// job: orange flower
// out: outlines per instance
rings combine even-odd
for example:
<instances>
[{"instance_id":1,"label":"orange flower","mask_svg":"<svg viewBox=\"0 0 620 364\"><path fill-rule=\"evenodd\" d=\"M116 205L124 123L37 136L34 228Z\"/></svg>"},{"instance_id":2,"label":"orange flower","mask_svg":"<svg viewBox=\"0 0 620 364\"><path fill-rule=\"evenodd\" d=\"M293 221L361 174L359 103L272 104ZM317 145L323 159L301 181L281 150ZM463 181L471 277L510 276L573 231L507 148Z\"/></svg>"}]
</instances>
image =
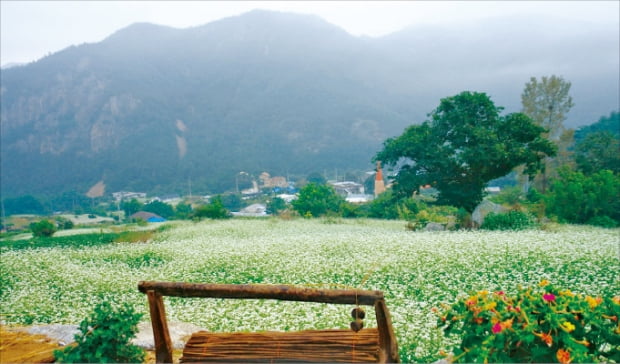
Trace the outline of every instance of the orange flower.
<instances>
[{"instance_id":1,"label":"orange flower","mask_svg":"<svg viewBox=\"0 0 620 364\"><path fill-rule=\"evenodd\" d=\"M559 349L556 354L556 358L557 358L559 363L563 364L567 364L570 363L570 353L567 351L563 349Z\"/></svg>"},{"instance_id":2,"label":"orange flower","mask_svg":"<svg viewBox=\"0 0 620 364\"><path fill-rule=\"evenodd\" d=\"M538 337L550 347L551 347L553 343L553 339L551 335L550 334L542 333L539 334L535 332L534 331L534 335L538 336Z\"/></svg>"},{"instance_id":3,"label":"orange flower","mask_svg":"<svg viewBox=\"0 0 620 364\"><path fill-rule=\"evenodd\" d=\"M616 304L620 305L620 296L616 296L612 298L612 301Z\"/></svg>"},{"instance_id":4,"label":"orange flower","mask_svg":"<svg viewBox=\"0 0 620 364\"><path fill-rule=\"evenodd\" d=\"M510 319L503 321L501 324L502 328L505 329L512 328L513 320L514 319Z\"/></svg>"}]
</instances>

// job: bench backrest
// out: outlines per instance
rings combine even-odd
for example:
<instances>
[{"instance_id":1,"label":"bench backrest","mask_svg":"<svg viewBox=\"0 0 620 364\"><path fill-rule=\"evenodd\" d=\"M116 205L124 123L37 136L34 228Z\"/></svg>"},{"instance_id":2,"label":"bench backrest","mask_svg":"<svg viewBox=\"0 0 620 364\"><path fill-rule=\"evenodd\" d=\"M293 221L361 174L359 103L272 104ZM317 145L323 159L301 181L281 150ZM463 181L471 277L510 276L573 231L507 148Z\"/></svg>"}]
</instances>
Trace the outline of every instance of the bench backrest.
<instances>
[{"instance_id":1,"label":"bench backrest","mask_svg":"<svg viewBox=\"0 0 620 364\"><path fill-rule=\"evenodd\" d=\"M392 325L391 318L381 291L358 290L326 289L280 285L248 284L237 285L233 284L204 284L176 282L141 281L138 285L139 291L146 294L148 298L153 331L157 362L172 362L172 346L167 324L163 296L218 298L243 299L268 299L337 304L363 305L374 306L379 337L380 357L380 362L399 362L398 349Z\"/></svg>"}]
</instances>

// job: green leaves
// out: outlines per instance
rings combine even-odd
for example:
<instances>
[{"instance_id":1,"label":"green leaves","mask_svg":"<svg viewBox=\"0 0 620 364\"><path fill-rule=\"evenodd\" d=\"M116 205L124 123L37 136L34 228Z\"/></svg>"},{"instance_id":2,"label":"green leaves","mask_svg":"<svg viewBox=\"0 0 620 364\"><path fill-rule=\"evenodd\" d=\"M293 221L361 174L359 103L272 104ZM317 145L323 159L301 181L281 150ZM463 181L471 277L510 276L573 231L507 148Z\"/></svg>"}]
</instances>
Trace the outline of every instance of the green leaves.
<instances>
[{"instance_id":1,"label":"green leaves","mask_svg":"<svg viewBox=\"0 0 620 364\"><path fill-rule=\"evenodd\" d=\"M310 183L302 188L299 193L299 197L291 203L293 207L301 216L308 217L317 217L332 213L339 213L344 203L344 199L338 195L332 187L325 185L313 183Z\"/></svg>"},{"instance_id":2,"label":"green leaves","mask_svg":"<svg viewBox=\"0 0 620 364\"><path fill-rule=\"evenodd\" d=\"M55 357L58 362L75 363L138 363L143 362L145 354L142 349L129 342L138 332L137 326L143 314L138 313L127 303L115 307L107 301L103 301L95 307L94 312L87 318L82 321L79 326L80 332L75 335L76 346L69 346L62 350L55 351Z\"/></svg>"},{"instance_id":3,"label":"green leaves","mask_svg":"<svg viewBox=\"0 0 620 364\"><path fill-rule=\"evenodd\" d=\"M568 169L561 169L559 178L553 183L551 190L546 199L548 213L556 216L561 220L573 223L586 223L597 217L601 219L605 216L611 225L615 221L616 227L620 219L620 184L620 176L608 170L603 170L588 176L580 172L575 172Z\"/></svg>"},{"instance_id":4,"label":"green leaves","mask_svg":"<svg viewBox=\"0 0 620 364\"><path fill-rule=\"evenodd\" d=\"M501 291L496 292L480 291L457 301L441 314L438 323L446 335L455 335L460 338L459 344L453 348L455 361L476 362L591 362L614 360L619 355L620 333L618 329L618 317L620 317L620 296L613 297L595 297L576 294L567 289L562 290L551 286L547 280L543 280L537 288L519 289L516 295L510 296Z\"/></svg>"}]
</instances>

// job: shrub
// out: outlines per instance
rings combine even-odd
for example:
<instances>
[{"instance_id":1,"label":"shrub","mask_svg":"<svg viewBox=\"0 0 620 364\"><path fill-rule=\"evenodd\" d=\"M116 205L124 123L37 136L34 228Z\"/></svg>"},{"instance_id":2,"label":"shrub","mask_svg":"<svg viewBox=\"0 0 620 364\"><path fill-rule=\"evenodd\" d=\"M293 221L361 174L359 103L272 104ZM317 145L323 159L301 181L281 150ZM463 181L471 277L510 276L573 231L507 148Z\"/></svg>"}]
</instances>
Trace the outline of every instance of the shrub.
<instances>
[{"instance_id":1,"label":"shrub","mask_svg":"<svg viewBox=\"0 0 620 364\"><path fill-rule=\"evenodd\" d=\"M593 297L576 294L567 289L561 290L550 285L544 279L537 288L520 289L515 296L509 296L501 292L490 293L486 291L478 292L458 301L441 314L438 323L446 336L455 335L460 338L460 343L453 348L453 361L472 362L588 362L609 361L618 362L620 358L620 330L618 326L618 318L620 314L620 296L609 298Z\"/></svg>"},{"instance_id":2,"label":"shrub","mask_svg":"<svg viewBox=\"0 0 620 364\"><path fill-rule=\"evenodd\" d=\"M57 230L56 225L52 222L48 220L42 220L35 223L30 224L30 228L32 232L35 237L49 237L53 235Z\"/></svg>"},{"instance_id":3,"label":"shrub","mask_svg":"<svg viewBox=\"0 0 620 364\"><path fill-rule=\"evenodd\" d=\"M405 198L399 199L390 189L376 197L373 201L368 204L368 217L384 219L393 219L414 220L416 215L420 210L420 206L424 206L424 204L412 198Z\"/></svg>"},{"instance_id":4,"label":"shrub","mask_svg":"<svg viewBox=\"0 0 620 364\"><path fill-rule=\"evenodd\" d=\"M536 222L530 215L518 210L513 210L506 213L489 213L485 218L483 223L480 228L487 230L521 230L531 228L536 226Z\"/></svg>"},{"instance_id":5,"label":"shrub","mask_svg":"<svg viewBox=\"0 0 620 364\"><path fill-rule=\"evenodd\" d=\"M585 223L596 216L606 216L616 221L620 221L620 185L620 175L614 174L608 170L603 170L588 176L580 172L576 172L562 168L559 172L559 177L552 185L550 193L546 196L547 212L552 215L556 216L562 221L573 223Z\"/></svg>"},{"instance_id":6,"label":"shrub","mask_svg":"<svg viewBox=\"0 0 620 364\"><path fill-rule=\"evenodd\" d=\"M127 303L115 309L109 302L105 301L95 307L94 313L90 317L83 320L79 326L79 331L74 337L76 344L54 352L56 360L60 362L75 363L140 363L144 361L145 351L129 342L138 332L137 325L142 315L136 312Z\"/></svg>"},{"instance_id":7,"label":"shrub","mask_svg":"<svg viewBox=\"0 0 620 364\"><path fill-rule=\"evenodd\" d=\"M342 206L345 202L343 198L339 196L331 186L313 183L309 183L300 190L298 198L291 202L292 208L302 216L307 217L318 217L333 213L340 215L341 213Z\"/></svg>"},{"instance_id":8,"label":"shrub","mask_svg":"<svg viewBox=\"0 0 620 364\"><path fill-rule=\"evenodd\" d=\"M285 200L281 198L277 197L273 197L267 204L267 210L266 212L272 215L276 215L281 211L285 210L287 208L287 204Z\"/></svg>"},{"instance_id":9,"label":"shrub","mask_svg":"<svg viewBox=\"0 0 620 364\"><path fill-rule=\"evenodd\" d=\"M212 199L210 203L205 205L200 206L195 209L192 215L193 218L200 220L201 218L220 219L224 219L232 217L231 213L224 207L221 196L217 196Z\"/></svg>"},{"instance_id":10,"label":"shrub","mask_svg":"<svg viewBox=\"0 0 620 364\"><path fill-rule=\"evenodd\" d=\"M614 228L618 226L618 222L607 216L596 216L588 220L587 224L606 228Z\"/></svg>"}]
</instances>

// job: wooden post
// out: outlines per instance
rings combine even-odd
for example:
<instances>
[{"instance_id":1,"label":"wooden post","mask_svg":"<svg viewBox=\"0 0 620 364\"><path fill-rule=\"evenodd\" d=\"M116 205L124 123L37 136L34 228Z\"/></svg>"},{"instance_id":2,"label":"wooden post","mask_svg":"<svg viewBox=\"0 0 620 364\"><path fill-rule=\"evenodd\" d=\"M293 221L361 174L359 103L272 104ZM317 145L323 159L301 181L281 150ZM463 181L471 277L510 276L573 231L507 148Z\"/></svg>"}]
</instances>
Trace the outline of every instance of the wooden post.
<instances>
[{"instance_id":1,"label":"wooden post","mask_svg":"<svg viewBox=\"0 0 620 364\"><path fill-rule=\"evenodd\" d=\"M148 290L146 293L148 298L151 318L154 338L156 361L158 363L173 363L172 352L172 345L169 333L162 295L152 290Z\"/></svg>"},{"instance_id":2,"label":"wooden post","mask_svg":"<svg viewBox=\"0 0 620 364\"><path fill-rule=\"evenodd\" d=\"M384 300L382 299L376 302L374 306L377 320L377 326L379 333L379 345L381 349L380 358L380 362L385 363L400 363L397 341L394 333L390 314Z\"/></svg>"}]
</instances>

